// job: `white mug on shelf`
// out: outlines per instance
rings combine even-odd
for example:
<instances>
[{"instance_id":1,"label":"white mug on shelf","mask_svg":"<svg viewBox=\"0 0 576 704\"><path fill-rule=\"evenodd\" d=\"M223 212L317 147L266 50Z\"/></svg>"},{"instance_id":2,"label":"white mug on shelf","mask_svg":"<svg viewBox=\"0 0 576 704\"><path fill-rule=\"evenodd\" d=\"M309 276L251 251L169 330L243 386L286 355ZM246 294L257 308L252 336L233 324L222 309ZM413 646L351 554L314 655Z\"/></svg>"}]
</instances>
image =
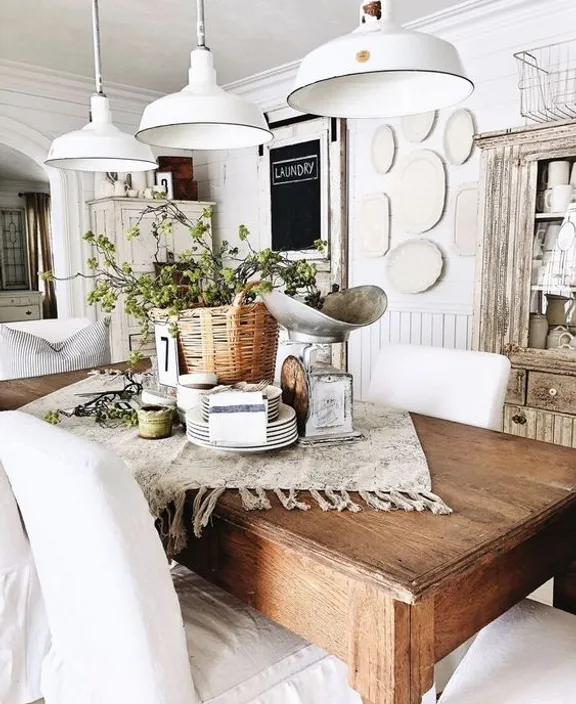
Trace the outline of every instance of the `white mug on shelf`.
<instances>
[{"instance_id":1,"label":"white mug on shelf","mask_svg":"<svg viewBox=\"0 0 576 704\"><path fill-rule=\"evenodd\" d=\"M574 188L570 185L557 185L545 193L545 208L547 212L560 213L564 213L566 212L574 194Z\"/></svg>"},{"instance_id":2,"label":"white mug on shelf","mask_svg":"<svg viewBox=\"0 0 576 704\"><path fill-rule=\"evenodd\" d=\"M556 186L569 184L571 175L570 173L571 163L568 161L553 161L548 164L548 174L547 187L550 189Z\"/></svg>"}]
</instances>

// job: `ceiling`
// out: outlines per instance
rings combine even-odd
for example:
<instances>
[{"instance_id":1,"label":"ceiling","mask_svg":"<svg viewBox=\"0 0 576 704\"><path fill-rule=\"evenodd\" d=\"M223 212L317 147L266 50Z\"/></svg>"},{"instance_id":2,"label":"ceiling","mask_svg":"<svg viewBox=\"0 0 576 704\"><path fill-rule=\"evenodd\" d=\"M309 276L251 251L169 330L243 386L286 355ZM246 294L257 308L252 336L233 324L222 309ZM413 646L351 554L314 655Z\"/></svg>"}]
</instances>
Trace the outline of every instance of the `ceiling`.
<instances>
[{"instance_id":1,"label":"ceiling","mask_svg":"<svg viewBox=\"0 0 576 704\"><path fill-rule=\"evenodd\" d=\"M46 171L38 164L20 152L0 143L0 181L17 181L48 182L48 177Z\"/></svg>"},{"instance_id":2,"label":"ceiling","mask_svg":"<svg viewBox=\"0 0 576 704\"><path fill-rule=\"evenodd\" d=\"M207 43L215 53L220 83L225 84L298 59L319 44L352 30L358 22L359 0L206 0ZM104 78L111 82L168 92L179 90L186 82L190 51L195 43L195 1L189 0L100 0L101 30ZM0 1L0 58L84 76L93 76L91 37L91 0L51 0L45 3L34 0ZM457 4L454 0L396 0L398 19L405 23Z\"/></svg>"}]
</instances>

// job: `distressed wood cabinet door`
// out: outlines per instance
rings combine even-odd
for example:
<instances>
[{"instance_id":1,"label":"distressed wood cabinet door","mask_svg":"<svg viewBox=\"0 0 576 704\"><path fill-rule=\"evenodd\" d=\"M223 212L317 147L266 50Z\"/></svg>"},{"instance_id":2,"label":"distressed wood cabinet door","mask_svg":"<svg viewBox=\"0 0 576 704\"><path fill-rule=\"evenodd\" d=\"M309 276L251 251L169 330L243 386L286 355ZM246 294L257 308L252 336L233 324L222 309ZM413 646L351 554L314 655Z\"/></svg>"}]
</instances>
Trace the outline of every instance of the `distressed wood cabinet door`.
<instances>
[{"instance_id":1,"label":"distressed wood cabinet door","mask_svg":"<svg viewBox=\"0 0 576 704\"><path fill-rule=\"evenodd\" d=\"M503 429L509 433L570 446L576 445L573 423L576 419L576 353L555 349L533 349L528 347L530 312L546 313L547 294L576 296L576 287L566 274L568 270L560 269L560 275L541 282L537 278L533 281L533 260L543 256L542 247L535 248L536 233L543 222L562 224L564 213L547 213L541 202L547 183L548 164L553 161L569 161L572 169L576 163L576 123L572 121L503 131L478 136L476 141L482 152L479 226L481 246L480 264L477 268L473 345L475 349L509 355L513 367L506 400Z\"/></svg>"}]
</instances>

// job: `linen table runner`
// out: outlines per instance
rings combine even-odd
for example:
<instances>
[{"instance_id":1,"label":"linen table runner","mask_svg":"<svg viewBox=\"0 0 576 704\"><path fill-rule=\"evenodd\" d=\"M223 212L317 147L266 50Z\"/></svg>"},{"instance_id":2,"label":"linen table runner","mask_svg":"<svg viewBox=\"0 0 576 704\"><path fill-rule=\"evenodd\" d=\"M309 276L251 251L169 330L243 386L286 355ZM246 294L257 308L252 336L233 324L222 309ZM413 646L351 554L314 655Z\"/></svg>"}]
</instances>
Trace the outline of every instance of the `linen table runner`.
<instances>
[{"instance_id":1,"label":"linen table runner","mask_svg":"<svg viewBox=\"0 0 576 704\"><path fill-rule=\"evenodd\" d=\"M271 508L270 495L275 494L286 509L308 510L313 500L324 510L360 512L362 503L375 510L431 511L436 514L448 514L452 511L432 490L428 465L409 414L404 411L366 403L354 403L354 426L366 439L334 445L295 445L282 450L253 454L227 453L194 445L187 441L184 429L178 428L172 437L162 440L145 440L138 437L137 430L101 428L90 418L63 418L62 428L110 448L124 460L139 483L155 517L167 519L166 531L173 551L178 552L186 545L186 529L183 522L183 513L187 490L198 490L193 507L193 530L198 537L208 522L220 496L227 490L238 490L245 510L262 510ZM118 377L97 375L55 392L24 407L25 411L42 418L47 411L72 408L82 401L76 394L118 388ZM349 496L356 492L359 498Z\"/></svg>"}]
</instances>

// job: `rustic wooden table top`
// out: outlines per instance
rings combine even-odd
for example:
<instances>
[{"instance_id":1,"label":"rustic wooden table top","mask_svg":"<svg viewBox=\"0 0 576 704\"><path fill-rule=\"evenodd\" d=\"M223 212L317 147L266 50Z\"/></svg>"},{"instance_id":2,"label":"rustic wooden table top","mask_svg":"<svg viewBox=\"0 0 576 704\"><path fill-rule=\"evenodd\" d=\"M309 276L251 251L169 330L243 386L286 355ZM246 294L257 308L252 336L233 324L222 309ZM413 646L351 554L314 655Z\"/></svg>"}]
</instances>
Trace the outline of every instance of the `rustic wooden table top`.
<instances>
[{"instance_id":1,"label":"rustic wooden table top","mask_svg":"<svg viewBox=\"0 0 576 704\"><path fill-rule=\"evenodd\" d=\"M325 513L315 506L309 512L285 511L278 503L269 511L245 512L235 495L224 496L215 513L217 519L201 540L190 540L188 551L178 559L293 631L348 662L351 685L361 693L364 702L375 704L416 704L433 683L433 664L551 577L555 575L555 604L576 613L576 454L575 450L421 416L412 417L430 467L434 490L455 510L451 516L401 512ZM0 382L0 410L14 409L82 378L86 372L76 372L26 380Z\"/></svg>"},{"instance_id":2,"label":"rustic wooden table top","mask_svg":"<svg viewBox=\"0 0 576 704\"><path fill-rule=\"evenodd\" d=\"M430 467L434 490L455 510L452 516L435 516L430 513L380 512L365 510L358 514L321 511L316 505L309 512L285 511L278 502L271 511L245 512L237 496L223 497L215 514L242 527L313 555L335 567L350 568L383 586L398 599L410 603L439 588L455 574L494 551L509 550L539 530L541 526L564 509L576 504L576 452L571 449L422 416L413 415L413 420ZM14 409L83 378L86 372L73 372L30 379L0 382L0 410Z\"/></svg>"}]
</instances>

